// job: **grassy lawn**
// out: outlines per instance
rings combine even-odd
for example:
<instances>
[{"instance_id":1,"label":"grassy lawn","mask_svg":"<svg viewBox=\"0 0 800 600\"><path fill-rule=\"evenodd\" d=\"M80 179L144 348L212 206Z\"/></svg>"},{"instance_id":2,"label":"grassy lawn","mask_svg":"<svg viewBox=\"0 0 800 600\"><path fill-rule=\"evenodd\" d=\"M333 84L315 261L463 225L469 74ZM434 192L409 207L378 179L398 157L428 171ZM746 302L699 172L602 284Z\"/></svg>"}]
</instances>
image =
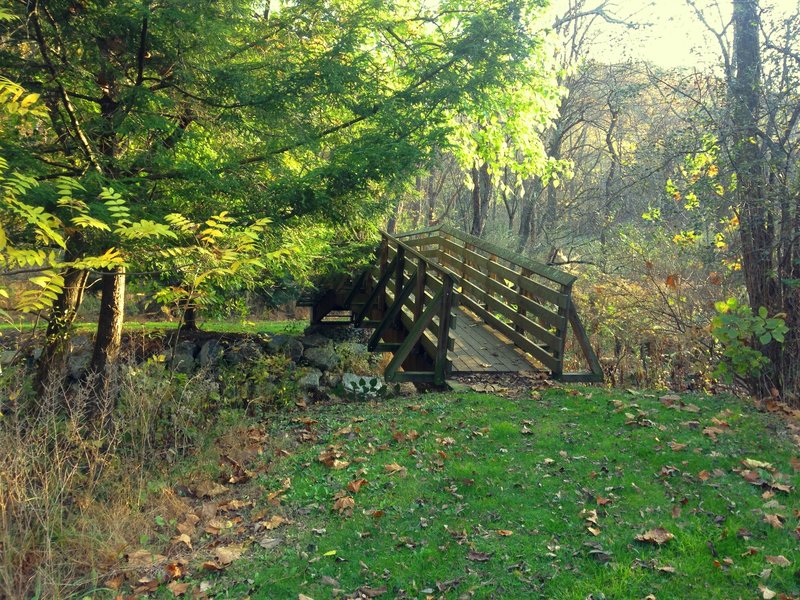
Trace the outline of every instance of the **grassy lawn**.
<instances>
[{"instance_id":1,"label":"grassy lawn","mask_svg":"<svg viewBox=\"0 0 800 600\"><path fill-rule=\"evenodd\" d=\"M275 462L262 480L264 497L257 500L250 519L281 515L291 522L266 532L268 551L256 545L221 575L198 573L215 598L333 598L361 590L365 597L402 598L646 598L767 598L772 593L800 596L798 538L797 455L784 421L774 415L762 414L739 400L722 397L683 397L688 406L668 408L653 394L581 388L554 388L518 401L475 393L440 394L369 404L332 405L309 409L303 418L279 417L272 424L274 437L290 456ZM659 527L675 537L660 545L634 538ZM292 486L270 506L266 498L289 476ZM769 464L743 465L746 458Z\"/></svg>"},{"instance_id":2,"label":"grassy lawn","mask_svg":"<svg viewBox=\"0 0 800 600\"><path fill-rule=\"evenodd\" d=\"M249 333L254 334L265 333L269 334L282 333L288 333L292 334L301 333L308 325L307 321L288 320L284 321L209 321L203 322L198 326L203 331L227 333ZM169 331L177 329L179 323L175 322L143 321L125 321L125 331L139 333ZM33 327L33 323L19 322L17 323L0 323L0 334L4 331L30 331ZM75 324L75 330L85 332L92 332L96 327L96 323L83 322ZM42 322L39 326L43 331L47 323Z\"/></svg>"}]
</instances>

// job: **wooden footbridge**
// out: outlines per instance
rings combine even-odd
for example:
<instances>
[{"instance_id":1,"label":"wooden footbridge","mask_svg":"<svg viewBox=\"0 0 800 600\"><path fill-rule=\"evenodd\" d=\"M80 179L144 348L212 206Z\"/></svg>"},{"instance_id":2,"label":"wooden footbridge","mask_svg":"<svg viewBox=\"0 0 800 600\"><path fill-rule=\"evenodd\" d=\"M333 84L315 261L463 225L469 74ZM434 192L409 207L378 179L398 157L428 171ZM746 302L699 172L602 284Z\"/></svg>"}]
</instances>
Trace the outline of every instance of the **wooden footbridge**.
<instances>
[{"instance_id":1,"label":"wooden footbridge","mask_svg":"<svg viewBox=\"0 0 800 600\"><path fill-rule=\"evenodd\" d=\"M383 375L388 382L409 381L441 385L452 375L479 373L547 373L557 381L588 382L602 380L602 371L572 302L574 276L546 265L520 257L509 251L446 226L437 226L394 236L384 232L374 266L318 294L312 301L312 324L351 322L357 326L374 329L368 344L370 351L393 353ZM565 373L563 369L565 344L570 327L588 367L587 372Z\"/></svg>"}]
</instances>

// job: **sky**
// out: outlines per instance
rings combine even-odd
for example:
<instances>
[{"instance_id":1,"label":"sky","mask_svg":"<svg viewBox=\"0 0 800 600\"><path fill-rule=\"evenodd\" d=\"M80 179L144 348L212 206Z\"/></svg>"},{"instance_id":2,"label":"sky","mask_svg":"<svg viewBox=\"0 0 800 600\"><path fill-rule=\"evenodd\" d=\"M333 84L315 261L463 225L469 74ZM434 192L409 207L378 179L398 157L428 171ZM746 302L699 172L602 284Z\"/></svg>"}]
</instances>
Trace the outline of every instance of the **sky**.
<instances>
[{"instance_id":1,"label":"sky","mask_svg":"<svg viewBox=\"0 0 800 600\"><path fill-rule=\"evenodd\" d=\"M624 61L630 59L643 59L666 68L679 67L703 67L717 63L718 44L697 18L685 0L608 0L606 9L609 13L622 18L630 17L641 25L636 29L630 29L623 26L602 23L600 29L601 33L590 51L594 58L608 62ZM697 6L712 7L707 12L710 24L718 26L730 19L732 0L696 0ZM778 14L786 14L800 10L800 0L761 0L762 8L768 7ZM551 0L550 14L556 15L563 11L569 0ZM591 8L603 3L602 0L586 0L586 7ZM719 9L713 8L718 3Z\"/></svg>"}]
</instances>

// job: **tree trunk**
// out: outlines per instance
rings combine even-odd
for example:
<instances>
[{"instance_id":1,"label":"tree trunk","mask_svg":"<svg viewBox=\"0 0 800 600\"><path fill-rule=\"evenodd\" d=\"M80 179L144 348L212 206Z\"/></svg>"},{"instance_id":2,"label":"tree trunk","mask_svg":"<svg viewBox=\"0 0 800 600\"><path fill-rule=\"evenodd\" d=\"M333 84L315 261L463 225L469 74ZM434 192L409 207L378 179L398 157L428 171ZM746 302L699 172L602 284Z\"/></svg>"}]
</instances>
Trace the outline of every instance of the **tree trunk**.
<instances>
[{"instance_id":1,"label":"tree trunk","mask_svg":"<svg viewBox=\"0 0 800 600\"><path fill-rule=\"evenodd\" d=\"M197 309L195 305L190 303L185 306L181 328L181 329L189 331L195 331L198 329L197 322Z\"/></svg>"},{"instance_id":2,"label":"tree trunk","mask_svg":"<svg viewBox=\"0 0 800 600\"><path fill-rule=\"evenodd\" d=\"M84 270L67 269L64 275L64 288L51 308L46 334L45 344L38 363L35 385L37 393L40 397L49 385L58 383L62 380L66 363L66 354L70 331L76 317L83 298L88 272Z\"/></svg>"},{"instance_id":3,"label":"tree trunk","mask_svg":"<svg viewBox=\"0 0 800 600\"><path fill-rule=\"evenodd\" d=\"M474 166L471 173L473 185L472 196L472 222L470 230L471 235L478 237L482 236L486 221L487 214L492 192L492 184L488 169L488 163L484 162L480 167Z\"/></svg>"},{"instance_id":4,"label":"tree trunk","mask_svg":"<svg viewBox=\"0 0 800 600\"><path fill-rule=\"evenodd\" d=\"M743 272L751 308L755 311L765 306L771 315L783 309L777 293L777 283L774 278L774 227L773 216L766 200L765 182L763 174L764 156L758 143L761 89L760 30L760 15L758 0L734 0L733 24L734 28L734 61L736 70L731 86L733 163L737 176L737 197L739 209ZM772 371L759 381L753 382L754 392L765 393L773 387L780 388L781 347L773 342L760 348L770 360Z\"/></svg>"},{"instance_id":5,"label":"tree trunk","mask_svg":"<svg viewBox=\"0 0 800 600\"><path fill-rule=\"evenodd\" d=\"M529 182L525 189L523 197L523 205L520 217L519 232L517 252L522 253L528 244L531 235L536 203L542 192L541 180L537 179Z\"/></svg>"},{"instance_id":6,"label":"tree trunk","mask_svg":"<svg viewBox=\"0 0 800 600\"><path fill-rule=\"evenodd\" d=\"M110 387L111 377L111 370L115 363L120 351L124 316L125 270L121 267L115 270L104 273L102 279L100 311L98 321L98 326L90 369L95 378L94 405L90 407L90 414L98 417L104 405L108 402L112 395Z\"/></svg>"}]
</instances>

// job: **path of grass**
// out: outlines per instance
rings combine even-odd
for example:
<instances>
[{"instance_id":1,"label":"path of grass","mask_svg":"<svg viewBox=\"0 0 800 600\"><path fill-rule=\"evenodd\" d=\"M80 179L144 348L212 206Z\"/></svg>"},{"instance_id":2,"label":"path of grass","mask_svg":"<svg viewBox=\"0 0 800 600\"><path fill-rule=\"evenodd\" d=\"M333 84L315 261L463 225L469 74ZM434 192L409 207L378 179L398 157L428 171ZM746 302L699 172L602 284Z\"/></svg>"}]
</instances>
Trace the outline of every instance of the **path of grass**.
<instances>
[{"instance_id":1,"label":"path of grass","mask_svg":"<svg viewBox=\"0 0 800 600\"><path fill-rule=\"evenodd\" d=\"M800 592L797 493L780 491L782 485L798 485L796 451L780 418L758 412L738 400L721 397L690 397L700 412L664 407L656 395L562 388L546 391L540 397L512 400L473 393L424 396L411 402L391 400L376 405L349 404L310 409L306 419L275 420L273 432L290 453L263 481L265 496L289 476L292 484L275 511L293 522L266 534L278 545L271 550L256 549L220 576L205 576L215 597L296 599L300 593L317 600L361 592L381 598L646 598L767 598L770 590L796 597ZM675 537L660 547L634 540L637 535L661 526ZM738 471L745 459L769 462L775 467L752 464L748 475L777 486L749 484ZM334 453L323 456L334 469L319 460L332 444ZM267 505L262 497L255 510Z\"/></svg>"},{"instance_id":2,"label":"path of grass","mask_svg":"<svg viewBox=\"0 0 800 600\"><path fill-rule=\"evenodd\" d=\"M262 334L289 333L293 334L300 333L309 325L306 321L289 320L285 321L205 321L199 327L203 331L226 333L239 333ZM175 330L178 326L178 322L148 321L144 322L136 321L126 321L124 327L126 332L158 332ZM35 324L27 322L18 322L16 323L0 323L0 333L12 331L30 331ZM96 323L81 322L75 324L75 330L83 332L95 331ZM44 324L40 323L39 327L44 328Z\"/></svg>"}]
</instances>

